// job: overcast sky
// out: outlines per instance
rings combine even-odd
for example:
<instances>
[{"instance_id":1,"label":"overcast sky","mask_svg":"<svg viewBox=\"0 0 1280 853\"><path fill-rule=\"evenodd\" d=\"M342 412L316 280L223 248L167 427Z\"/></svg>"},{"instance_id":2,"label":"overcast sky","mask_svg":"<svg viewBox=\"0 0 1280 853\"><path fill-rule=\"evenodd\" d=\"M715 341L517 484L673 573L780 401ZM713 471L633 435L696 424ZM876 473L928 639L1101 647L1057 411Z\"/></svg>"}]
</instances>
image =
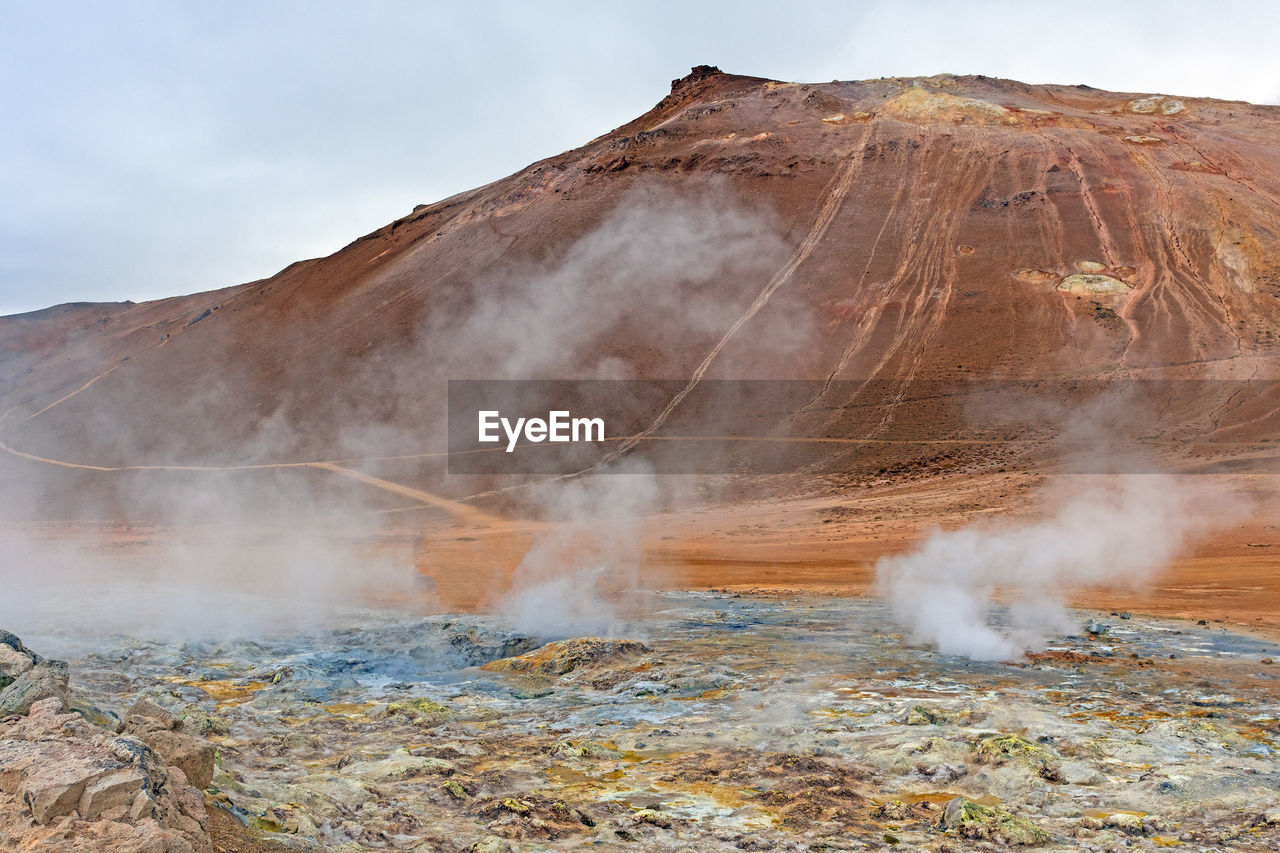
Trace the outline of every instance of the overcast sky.
<instances>
[{"instance_id":1,"label":"overcast sky","mask_svg":"<svg viewBox=\"0 0 1280 853\"><path fill-rule=\"evenodd\" d=\"M68 301L144 299L214 288L268 276L296 259L324 255L422 204L497 179L537 159L577 146L643 113L667 93L670 80L705 62L732 72L803 81L976 72L1030 82L1083 83L1106 89L1280 102L1280 3L1219 1L1210 3L856 2L537 3L315 2L90 2L0 0L0 315Z\"/></svg>"}]
</instances>

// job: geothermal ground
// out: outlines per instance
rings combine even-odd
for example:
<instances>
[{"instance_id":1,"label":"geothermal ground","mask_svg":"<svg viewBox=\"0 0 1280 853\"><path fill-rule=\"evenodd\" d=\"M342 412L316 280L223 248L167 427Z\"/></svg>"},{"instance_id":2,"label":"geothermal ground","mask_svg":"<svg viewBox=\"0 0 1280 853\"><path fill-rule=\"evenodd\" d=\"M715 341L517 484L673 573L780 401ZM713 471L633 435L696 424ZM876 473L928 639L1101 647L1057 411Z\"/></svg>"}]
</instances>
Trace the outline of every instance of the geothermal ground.
<instances>
[{"instance_id":1,"label":"geothermal ground","mask_svg":"<svg viewBox=\"0 0 1280 853\"><path fill-rule=\"evenodd\" d=\"M618 849L673 850L975 850L1027 845L1050 850L1176 849L1274 850L1279 842L1280 644L1217 626L1108 613L1076 613L1081 629L1014 663L981 663L934 653L898 633L882 604L857 598L668 592L653 594L645 620L625 625L619 639L576 638L546 643L479 616L396 617L376 612L346 614L352 626L262 641L157 643L115 638L47 638L72 658L70 688L79 705L132 711L127 728L148 741L155 731L136 725L142 712L216 746L207 795L214 849L464 851ZM14 790L39 789L25 779L0 794L0 840L25 849L92 849L103 825L55 815L38 828L14 820ZM0 748L0 773L28 758L8 721ZM46 733L43 747L69 736ZM172 743L151 740L162 756Z\"/></svg>"}]
</instances>

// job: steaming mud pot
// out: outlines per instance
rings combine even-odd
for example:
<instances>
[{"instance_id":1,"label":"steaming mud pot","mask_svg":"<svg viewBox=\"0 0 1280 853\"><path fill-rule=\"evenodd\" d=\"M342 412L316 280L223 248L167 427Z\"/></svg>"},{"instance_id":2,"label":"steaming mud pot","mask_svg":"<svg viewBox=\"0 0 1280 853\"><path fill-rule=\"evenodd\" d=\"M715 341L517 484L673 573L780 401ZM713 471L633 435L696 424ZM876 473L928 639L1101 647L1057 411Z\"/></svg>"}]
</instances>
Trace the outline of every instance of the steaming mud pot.
<instances>
[{"instance_id":1,"label":"steaming mud pot","mask_svg":"<svg viewBox=\"0 0 1280 853\"><path fill-rule=\"evenodd\" d=\"M942 851L1034 846L1050 850L1173 849L1274 850L1280 842L1280 692L1279 643L1208 626L1099 613L1076 613L1080 630L1014 662L979 662L913 645L895 629L886 608L863 599L673 592L654 595L647 618L629 625L622 639L576 638L544 643L483 616L403 618L364 613L361 625L274 640L169 644L119 639L71 661L71 690L103 709L123 709L146 697L216 745L218 754L207 797L215 815L231 813L269 849L308 850L851 850L888 847ZM20 807L0 794L6 813Z\"/></svg>"}]
</instances>

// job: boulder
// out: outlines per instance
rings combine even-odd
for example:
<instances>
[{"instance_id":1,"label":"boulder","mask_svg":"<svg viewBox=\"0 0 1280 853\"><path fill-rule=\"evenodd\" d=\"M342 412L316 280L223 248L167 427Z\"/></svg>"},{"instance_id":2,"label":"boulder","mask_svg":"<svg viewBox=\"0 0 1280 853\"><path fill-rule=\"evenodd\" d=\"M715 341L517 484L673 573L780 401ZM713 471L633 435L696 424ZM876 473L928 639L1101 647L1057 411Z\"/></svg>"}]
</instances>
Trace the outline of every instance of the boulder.
<instances>
[{"instance_id":1,"label":"boulder","mask_svg":"<svg viewBox=\"0 0 1280 853\"><path fill-rule=\"evenodd\" d=\"M1137 815L1125 812L1120 812L1105 815L1101 821L1104 827L1120 831L1128 835L1139 836L1148 834L1142 818Z\"/></svg>"},{"instance_id":2,"label":"boulder","mask_svg":"<svg viewBox=\"0 0 1280 853\"><path fill-rule=\"evenodd\" d=\"M1252 822L1253 826L1280 827L1280 808L1272 808L1257 815Z\"/></svg>"},{"instance_id":3,"label":"boulder","mask_svg":"<svg viewBox=\"0 0 1280 853\"><path fill-rule=\"evenodd\" d=\"M495 836L488 836L471 844L467 849L471 853L509 853L512 849L510 842L503 838Z\"/></svg>"},{"instance_id":4,"label":"boulder","mask_svg":"<svg viewBox=\"0 0 1280 853\"><path fill-rule=\"evenodd\" d=\"M130 807L143 792L147 779L137 768L126 768L104 775L85 785L76 808L84 820L94 820L113 809Z\"/></svg>"},{"instance_id":5,"label":"boulder","mask_svg":"<svg viewBox=\"0 0 1280 853\"><path fill-rule=\"evenodd\" d=\"M66 700L68 692L68 679L67 664L59 661L42 661L21 674L0 692L0 718L15 714L26 715L35 703L55 697L62 702Z\"/></svg>"},{"instance_id":6,"label":"boulder","mask_svg":"<svg viewBox=\"0 0 1280 853\"><path fill-rule=\"evenodd\" d=\"M193 786L203 789L209 785L214 774L216 747L211 743L200 738L167 729L151 729L135 733L139 738L165 762L180 769Z\"/></svg>"},{"instance_id":7,"label":"boulder","mask_svg":"<svg viewBox=\"0 0 1280 853\"><path fill-rule=\"evenodd\" d=\"M1096 769L1085 762L1077 761L1063 763L1059 769L1059 775L1063 783L1072 785L1093 786L1105 784L1107 780L1106 776Z\"/></svg>"},{"instance_id":8,"label":"boulder","mask_svg":"<svg viewBox=\"0 0 1280 853\"><path fill-rule=\"evenodd\" d=\"M229 733L231 726L229 721L210 712L197 704L193 703L188 705L179 711L180 728L188 733L200 735L214 734L225 735Z\"/></svg>"},{"instance_id":9,"label":"boulder","mask_svg":"<svg viewBox=\"0 0 1280 853\"><path fill-rule=\"evenodd\" d=\"M11 682L35 666L34 656L24 651L20 651L5 643L0 643L0 678L7 678Z\"/></svg>"},{"instance_id":10,"label":"boulder","mask_svg":"<svg viewBox=\"0 0 1280 853\"><path fill-rule=\"evenodd\" d=\"M353 762L344 766L340 772L372 783L396 782L426 776L449 776L455 771L454 765L440 758L411 756L407 751L400 750L382 760Z\"/></svg>"},{"instance_id":11,"label":"boulder","mask_svg":"<svg viewBox=\"0 0 1280 853\"><path fill-rule=\"evenodd\" d=\"M0 717L27 714L34 703L50 698L60 698L68 710L78 713L91 723L113 729L118 723L118 719L87 701L69 693L67 663L60 661L46 660L25 647L16 636L6 631L0 631Z\"/></svg>"},{"instance_id":12,"label":"boulder","mask_svg":"<svg viewBox=\"0 0 1280 853\"><path fill-rule=\"evenodd\" d=\"M970 839L995 841L1004 845L1034 846L1049 841L1049 835L1027 819L1015 816L1002 808L985 806L964 797L957 797L947 802L940 822L943 828Z\"/></svg>"},{"instance_id":13,"label":"boulder","mask_svg":"<svg viewBox=\"0 0 1280 853\"><path fill-rule=\"evenodd\" d=\"M0 846L15 849L83 851L103 850L212 851L206 827L208 819L201 792L190 786L181 768L168 766L141 740L93 726L77 713L66 713L62 700L55 696L33 702L27 715L7 727L0 743L0 791L15 805L0 811Z\"/></svg>"},{"instance_id":14,"label":"boulder","mask_svg":"<svg viewBox=\"0 0 1280 853\"><path fill-rule=\"evenodd\" d=\"M28 649L16 635L4 630L0 630L0 690L9 686L12 682L31 669L42 660L40 656Z\"/></svg>"},{"instance_id":15,"label":"boulder","mask_svg":"<svg viewBox=\"0 0 1280 853\"><path fill-rule=\"evenodd\" d=\"M177 717L146 698L141 698L125 713L124 724L124 731L132 733L141 731L162 730L172 730L179 727L179 721Z\"/></svg>"},{"instance_id":16,"label":"boulder","mask_svg":"<svg viewBox=\"0 0 1280 853\"><path fill-rule=\"evenodd\" d=\"M1049 747L1036 744L1016 735L1001 735L984 738L977 743L974 749L974 758L981 764L1001 764L1012 762L1024 765L1042 778L1049 781L1061 781L1059 757Z\"/></svg>"},{"instance_id":17,"label":"boulder","mask_svg":"<svg viewBox=\"0 0 1280 853\"><path fill-rule=\"evenodd\" d=\"M7 631L0 628L0 646L6 647L11 651L16 652L31 658L33 662L37 663L41 662L43 658L25 646L19 637Z\"/></svg>"},{"instance_id":18,"label":"boulder","mask_svg":"<svg viewBox=\"0 0 1280 853\"><path fill-rule=\"evenodd\" d=\"M77 714L64 714L61 700L55 697L36 702L25 720L9 729L0 747L0 787L26 805L37 824L47 824L58 818L75 813L84 805L97 809L95 816L108 808L128 804L145 785L147 778L137 765L131 767L113 751L105 748L98 730L86 724Z\"/></svg>"},{"instance_id":19,"label":"boulder","mask_svg":"<svg viewBox=\"0 0 1280 853\"><path fill-rule=\"evenodd\" d=\"M951 718L949 714L937 708L921 704L916 704L907 710L903 719L904 724L909 726L932 725L942 725L950 722Z\"/></svg>"},{"instance_id":20,"label":"boulder","mask_svg":"<svg viewBox=\"0 0 1280 853\"><path fill-rule=\"evenodd\" d=\"M111 712L101 709L82 697L72 693L65 699L66 711L77 713L93 725L116 731L120 728L121 722L118 716Z\"/></svg>"},{"instance_id":21,"label":"boulder","mask_svg":"<svg viewBox=\"0 0 1280 853\"><path fill-rule=\"evenodd\" d=\"M1124 282L1111 276L1098 274L1080 273L1068 276L1061 281L1057 287L1059 291L1085 295L1122 294L1128 293L1132 288Z\"/></svg>"},{"instance_id":22,"label":"boulder","mask_svg":"<svg viewBox=\"0 0 1280 853\"><path fill-rule=\"evenodd\" d=\"M46 824L76 811L86 787L92 782L96 782L104 773L83 756L57 750L42 750L39 760L31 763L22 775L15 798L26 805L37 823Z\"/></svg>"}]
</instances>

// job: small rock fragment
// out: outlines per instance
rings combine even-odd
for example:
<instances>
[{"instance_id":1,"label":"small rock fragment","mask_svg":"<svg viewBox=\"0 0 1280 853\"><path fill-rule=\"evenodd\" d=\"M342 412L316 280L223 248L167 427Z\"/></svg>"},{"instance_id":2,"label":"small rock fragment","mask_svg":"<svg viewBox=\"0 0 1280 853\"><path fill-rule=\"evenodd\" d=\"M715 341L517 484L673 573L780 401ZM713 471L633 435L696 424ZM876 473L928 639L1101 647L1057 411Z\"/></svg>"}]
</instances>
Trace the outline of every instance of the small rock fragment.
<instances>
[{"instance_id":1,"label":"small rock fragment","mask_svg":"<svg viewBox=\"0 0 1280 853\"><path fill-rule=\"evenodd\" d=\"M635 641L584 637L548 643L539 648L516 657L500 659L486 664L481 668L491 671L516 672L524 673L533 672L549 675L564 675L574 670L588 665L614 662L620 659L648 652L649 648L642 643Z\"/></svg>"},{"instance_id":2,"label":"small rock fragment","mask_svg":"<svg viewBox=\"0 0 1280 853\"><path fill-rule=\"evenodd\" d=\"M1115 829L1129 835L1138 836L1145 835L1146 831L1141 818L1136 815L1122 812L1105 815L1101 820L1104 827Z\"/></svg>"}]
</instances>

